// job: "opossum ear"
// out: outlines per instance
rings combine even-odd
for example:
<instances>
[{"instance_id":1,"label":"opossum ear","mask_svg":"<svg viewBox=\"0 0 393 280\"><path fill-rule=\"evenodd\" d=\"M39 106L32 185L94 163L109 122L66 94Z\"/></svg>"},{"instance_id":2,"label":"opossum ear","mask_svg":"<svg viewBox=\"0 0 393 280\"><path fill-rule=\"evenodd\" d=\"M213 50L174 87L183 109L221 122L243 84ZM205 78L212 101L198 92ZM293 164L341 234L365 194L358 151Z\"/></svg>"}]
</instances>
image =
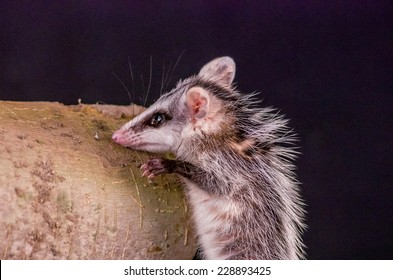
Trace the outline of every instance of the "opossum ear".
<instances>
[{"instance_id":1,"label":"opossum ear","mask_svg":"<svg viewBox=\"0 0 393 280\"><path fill-rule=\"evenodd\" d=\"M232 83L235 76L235 72L236 68L234 60L230 57L220 57L213 60L208 63L202 67L198 75L203 78L217 83L225 87L230 87Z\"/></svg>"},{"instance_id":2,"label":"opossum ear","mask_svg":"<svg viewBox=\"0 0 393 280\"><path fill-rule=\"evenodd\" d=\"M209 95L203 88L199 87L193 87L187 91L185 97L186 95L186 105L191 114L192 117L195 118L200 119L204 117L208 113L209 109Z\"/></svg>"}]
</instances>

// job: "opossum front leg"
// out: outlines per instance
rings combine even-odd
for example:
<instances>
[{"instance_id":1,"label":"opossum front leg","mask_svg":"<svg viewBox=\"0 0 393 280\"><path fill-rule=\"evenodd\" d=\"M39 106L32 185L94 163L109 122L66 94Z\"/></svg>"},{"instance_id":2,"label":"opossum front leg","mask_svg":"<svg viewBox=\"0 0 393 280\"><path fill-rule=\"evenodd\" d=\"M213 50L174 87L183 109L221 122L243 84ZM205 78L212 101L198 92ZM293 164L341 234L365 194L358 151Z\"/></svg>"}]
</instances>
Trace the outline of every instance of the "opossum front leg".
<instances>
[{"instance_id":1,"label":"opossum front leg","mask_svg":"<svg viewBox=\"0 0 393 280\"><path fill-rule=\"evenodd\" d=\"M154 158L149 160L144 164L141 167L144 176L150 179L155 177L155 176L167 173L175 173L196 184L202 189L212 194L217 193L221 193L224 191L216 187L213 190L212 186L220 186L224 184L220 184L215 176L212 176L202 169L188 162L181 161L177 160L173 160L161 158Z\"/></svg>"},{"instance_id":2,"label":"opossum front leg","mask_svg":"<svg viewBox=\"0 0 393 280\"><path fill-rule=\"evenodd\" d=\"M140 167L141 171L143 172L143 176L148 178L151 179L159 175L167 173L173 173L173 167L174 163L172 163L172 160L168 160L161 158L153 158L151 159L150 159Z\"/></svg>"},{"instance_id":3,"label":"opossum front leg","mask_svg":"<svg viewBox=\"0 0 393 280\"><path fill-rule=\"evenodd\" d=\"M202 170L198 170L198 168L190 163L185 162L181 161L161 158L152 158L140 167L143 172L143 176L147 177L150 179L155 177L155 176L167 173L176 173L190 180L192 180L198 172L203 172Z\"/></svg>"}]
</instances>

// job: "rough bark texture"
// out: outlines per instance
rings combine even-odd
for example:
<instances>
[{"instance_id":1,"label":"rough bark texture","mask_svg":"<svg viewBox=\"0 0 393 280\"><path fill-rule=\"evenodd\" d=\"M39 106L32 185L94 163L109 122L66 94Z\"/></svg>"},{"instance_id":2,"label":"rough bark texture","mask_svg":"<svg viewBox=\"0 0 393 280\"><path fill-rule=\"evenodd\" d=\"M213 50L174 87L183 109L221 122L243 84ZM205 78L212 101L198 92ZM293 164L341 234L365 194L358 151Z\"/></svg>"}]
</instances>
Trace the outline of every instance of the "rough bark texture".
<instances>
[{"instance_id":1,"label":"rough bark texture","mask_svg":"<svg viewBox=\"0 0 393 280\"><path fill-rule=\"evenodd\" d=\"M115 118L116 112L121 112L124 108L105 106L93 106L86 105L66 106L56 103L34 102L0 102L0 259L191 259L195 252L195 244L183 191L177 179L172 176L161 176L151 181L141 177L139 165L150 156L121 147L111 141L112 132L126 122L127 118Z\"/></svg>"}]
</instances>

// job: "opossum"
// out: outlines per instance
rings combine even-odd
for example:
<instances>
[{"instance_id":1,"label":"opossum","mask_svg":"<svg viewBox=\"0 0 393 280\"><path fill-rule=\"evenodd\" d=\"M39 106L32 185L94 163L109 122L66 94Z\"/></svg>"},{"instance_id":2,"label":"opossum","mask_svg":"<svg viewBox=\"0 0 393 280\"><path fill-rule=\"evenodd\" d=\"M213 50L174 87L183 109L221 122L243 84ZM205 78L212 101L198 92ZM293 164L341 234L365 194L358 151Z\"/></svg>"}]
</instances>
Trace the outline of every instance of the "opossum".
<instances>
[{"instance_id":1,"label":"opossum","mask_svg":"<svg viewBox=\"0 0 393 280\"><path fill-rule=\"evenodd\" d=\"M302 240L302 234L305 228L305 218L304 204L295 174L293 161L298 153L295 144L296 139L285 118L272 108L258 108L258 102L254 94L240 94L233 84L235 73L235 63L231 57L221 57L213 60L202 67L199 73L179 82L174 89L163 95L145 111L127 123L113 134L113 140L120 145L134 149L157 153L172 152L176 159L160 158L152 158L141 166L142 174L149 178L166 173L176 173L183 179L188 200L192 207L193 218L202 256L206 259L304 259L304 246Z\"/></svg>"}]
</instances>

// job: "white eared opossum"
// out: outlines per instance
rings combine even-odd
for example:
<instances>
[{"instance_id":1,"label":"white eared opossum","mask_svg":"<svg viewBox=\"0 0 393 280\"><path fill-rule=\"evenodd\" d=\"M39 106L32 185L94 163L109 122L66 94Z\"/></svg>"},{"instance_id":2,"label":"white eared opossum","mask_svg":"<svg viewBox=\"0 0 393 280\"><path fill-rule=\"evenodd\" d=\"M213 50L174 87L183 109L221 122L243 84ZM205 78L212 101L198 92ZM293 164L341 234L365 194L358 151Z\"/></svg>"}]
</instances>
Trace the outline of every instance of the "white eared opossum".
<instances>
[{"instance_id":1,"label":"white eared opossum","mask_svg":"<svg viewBox=\"0 0 393 280\"><path fill-rule=\"evenodd\" d=\"M210 259L298 259L304 257L303 245L301 236L305 227L303 205L292 162L296 154L296 150L293 145L294 137L287 125L287 121L274 110L269 108L255 108L256 102L252 94L247 95L239 93L232 84L235 74L235 63L231 57L219 57L204 65L198 74L179 82L175 88L162 96L149 108L126 124L113 134L113 139L116 143L134 149L152 152L172 152L177 159L154 158L142 165L143 175L150 178L165 173L178 173L184 182L186 194L193 209L193 217L203 258Z\"/></svg>"}]
</instances>

